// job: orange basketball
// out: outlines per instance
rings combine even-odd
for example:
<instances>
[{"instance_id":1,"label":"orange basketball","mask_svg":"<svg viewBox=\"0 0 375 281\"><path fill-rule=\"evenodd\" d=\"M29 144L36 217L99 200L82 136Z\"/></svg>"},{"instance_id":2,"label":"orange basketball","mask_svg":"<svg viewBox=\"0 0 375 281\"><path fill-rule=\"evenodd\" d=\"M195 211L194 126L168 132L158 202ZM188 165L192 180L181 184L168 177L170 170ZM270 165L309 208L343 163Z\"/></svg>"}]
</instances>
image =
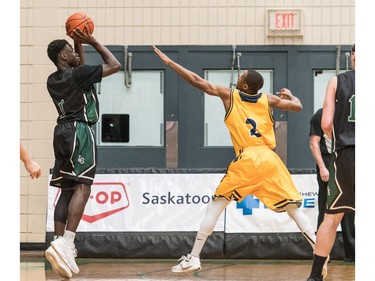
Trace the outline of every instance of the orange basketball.
<instances>
[{"instance_id":1,"label":"orange basketball","mask_svg":"<svg viewBox=\"0 0 375 281\"><path fill-rule=\"evenodd\" d=\"M66 32L67 36L68 35L76 28L80 28L79 29L84 32L85 26L86 28L90 34L92 34L94 30L94 22L91 18L91 17L84 13L80 12L77 12L69 16L65 24Z\"/></svg>"}]
</instances>

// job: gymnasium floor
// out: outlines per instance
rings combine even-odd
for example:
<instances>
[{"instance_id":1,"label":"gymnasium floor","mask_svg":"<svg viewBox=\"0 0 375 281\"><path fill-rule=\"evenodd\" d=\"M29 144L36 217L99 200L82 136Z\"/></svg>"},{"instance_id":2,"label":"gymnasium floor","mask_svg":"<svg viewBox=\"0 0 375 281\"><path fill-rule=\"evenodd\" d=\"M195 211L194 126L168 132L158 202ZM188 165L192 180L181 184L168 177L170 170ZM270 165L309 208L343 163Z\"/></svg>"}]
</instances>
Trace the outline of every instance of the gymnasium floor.
<instances>
[{"instance_id":1,"label":"gymnasium floor","mask_svg":"<svg viewBox=\"0 0 375 281\"><path fill-rule=\"evenodd\" d=\"M78 258L77 263L80 269L80 273L69 280L60 277L54 273L49 263L44 257L43 252L36 252L21 252L20 265L20 281L72 280L77 281L85 281L94 280L99 281L122 280L136 281L153 280L167 280L190 281L210 280L219 281L223 280L230 281L238 281L242 280L253 281L306 281L311 268L311 261L305 260L301 261L293 260L237 260L233 259L229 260L201 260L203 268L198 272L186 274L176 274L171 272L170 269L173 265L177 264L177 260L165 259L148 260L144 259L94 259ZM347 264L340 260L334 260L329 263L328 271L328 275L325 281L355 281L355 264Z\"/></svg>"}]
</instances>

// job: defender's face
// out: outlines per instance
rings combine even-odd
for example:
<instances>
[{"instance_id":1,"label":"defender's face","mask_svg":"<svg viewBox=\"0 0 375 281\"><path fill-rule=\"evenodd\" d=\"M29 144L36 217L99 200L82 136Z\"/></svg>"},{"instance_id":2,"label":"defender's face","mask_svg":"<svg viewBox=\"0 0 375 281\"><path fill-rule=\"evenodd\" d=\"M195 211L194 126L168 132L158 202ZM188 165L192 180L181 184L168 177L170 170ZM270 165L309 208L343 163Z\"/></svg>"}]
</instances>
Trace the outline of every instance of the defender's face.
<instances>
[{"instance_id":1,"label":"defender's face","mask_svg":"<svg viewBox=\"0 0 375 281\"><path fill-rule=\"evenodd\" d=\"M238 78L237 83L237 89L242 91L246 90L244 89L245 85L246 85L247 88L246 82L245 84L245 79L247 77L248 73L248 71L244 71L244 73Z\"/></svg>"}]
</instances>

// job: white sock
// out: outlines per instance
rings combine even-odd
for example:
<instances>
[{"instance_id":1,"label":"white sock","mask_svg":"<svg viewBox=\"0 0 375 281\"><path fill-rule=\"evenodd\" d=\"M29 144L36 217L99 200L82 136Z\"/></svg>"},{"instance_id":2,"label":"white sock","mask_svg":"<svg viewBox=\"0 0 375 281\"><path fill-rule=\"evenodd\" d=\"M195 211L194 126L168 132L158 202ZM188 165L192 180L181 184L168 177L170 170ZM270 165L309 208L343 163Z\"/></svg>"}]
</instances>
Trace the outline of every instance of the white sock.
<instances>
[{"instance_id":1,"label":"white sock","mask_svg":"<svg viewBox=\"0 0 375 281\"><path fill-rule=\"evenodd\" d=\"M75 233L71 231L65 230L63 238L65 239L68 244L74 244L74 240L75 240L76 233Z\"/></svg>"},{"instance_id":2,"label":"white sock","mask_svg":"<svg viewBox=\"0 0 375 281\"><path fill-rule=\"evenodd\" d=\"M310 222L307 217L302 211L302 210L295 205L294 204L290 204L285 207L285 208L288 215L294 220L304 236L311 246L313 250L315 252L316 237L315 233Z\"/></svg>"},{"instance_id":3,"label":"white sock","mask_svg":"<svg viewBox=\"0 0 375 281\"><path fill-rule=\"evenodd\" d=\"M198 232L197 234L193 248L191 252L191 255L195 257L199 257L200 255L200 253L208 237L208 235Z\"/></svg>"},{"instance_id":4,"label":"white sock","mask_svg":"<svg viewBox=\"0 0 375 281\"><path fill-rule=\"evenodd\" d=\"M196 238L191 254L192 256L199 257L202 249L208 237L212 233L215 226L220 215L227 206L231 202L224 198L217 198L209 203L207 207L205 216L201 224L198 232Z\"/></svg>"}]
</instances>

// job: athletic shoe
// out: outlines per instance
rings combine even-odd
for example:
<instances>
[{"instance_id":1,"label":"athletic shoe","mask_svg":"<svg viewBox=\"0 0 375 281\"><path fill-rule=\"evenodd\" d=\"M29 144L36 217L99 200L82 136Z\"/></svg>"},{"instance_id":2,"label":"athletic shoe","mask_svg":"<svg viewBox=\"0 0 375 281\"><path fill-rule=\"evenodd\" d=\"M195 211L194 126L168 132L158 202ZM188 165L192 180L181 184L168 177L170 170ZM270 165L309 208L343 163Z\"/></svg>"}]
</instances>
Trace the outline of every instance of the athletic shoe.
<instances>
[{"instance_id":1,"label":"athletic shoe","mask_svg":"<svg viewBox=\"0 0 375 281\"><path fill-rule=\"evenodd\" d=\"M53 271L60 276L66 278L70 278L72 277L72 273L68 266L64 263L54 249L53 249L51 245L45 252L45 255L48 261L51 263Z\"/></svg>"},{"instance_id":2,"label":"athletic shoe","mask_svg":"<svg viewBox=\"0 0 375 281\"><path fill-rule=\"evenodd\" d=\"M328 273L328 265L330 258L330 256L328 256L323 266L322 271L322 279L325 279Z\"/></svg>"},{"instance_id":3,"label":"athletic shoe","mask_svg":"<svg viewBox=\"0 0 375 281\"><path fill-rule=\"evenodd\" d=\"M314 277L310 277L306 280L309 281L323 281L323 275L321 278Z\"/></svg>"},{"instance_id":4,"label":"athletic shoe","mask_svg":"<svg viewBox=\"0 0 375 281\"><path fill-rule=\"evenodd\" d=\"M201 265L199 257L195 257L189 254L187 256L183 256L177 261L182 261L177 265L172 267L172 272L181 273L185 273L198 271L201 269Z\"/></svg>"},{"instance_id":5,"label":"athletic shoe","mask_svg":"<svg viewBox=\"0 0 375 281\"><path fill-rule=\"evenodd\" d=\"M68 245L68 244L65 239L61 237L51 242L51 245L53 248L70 269L73 273L77 274L79 273L79 269L75 261L75 257L77 256L77 251L74 246L74 244Z\"/></svg>"}]
</instances>

